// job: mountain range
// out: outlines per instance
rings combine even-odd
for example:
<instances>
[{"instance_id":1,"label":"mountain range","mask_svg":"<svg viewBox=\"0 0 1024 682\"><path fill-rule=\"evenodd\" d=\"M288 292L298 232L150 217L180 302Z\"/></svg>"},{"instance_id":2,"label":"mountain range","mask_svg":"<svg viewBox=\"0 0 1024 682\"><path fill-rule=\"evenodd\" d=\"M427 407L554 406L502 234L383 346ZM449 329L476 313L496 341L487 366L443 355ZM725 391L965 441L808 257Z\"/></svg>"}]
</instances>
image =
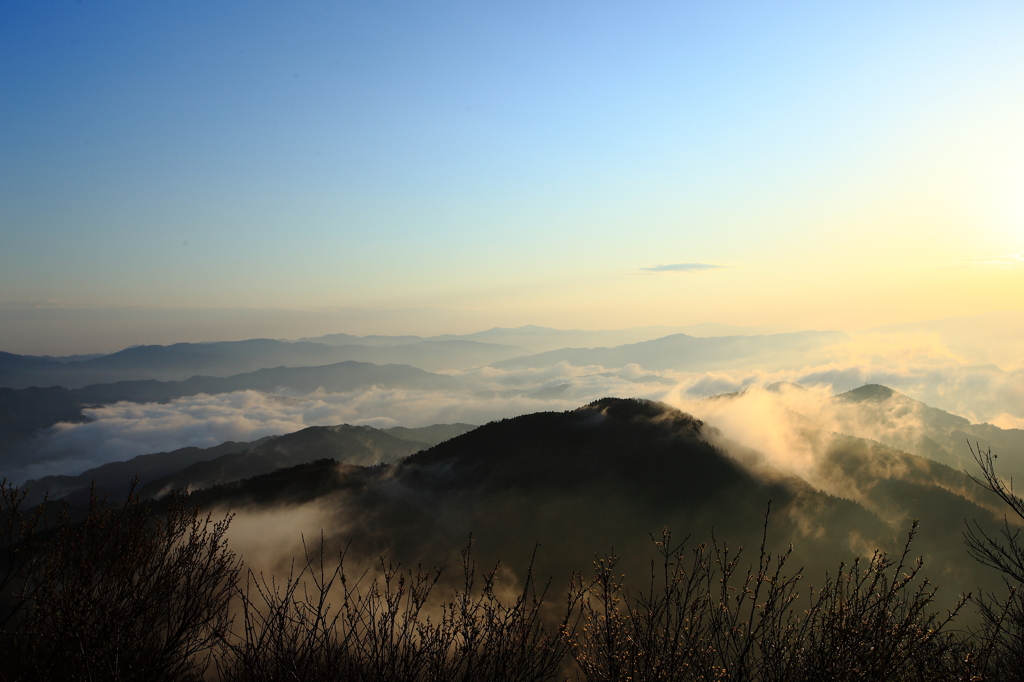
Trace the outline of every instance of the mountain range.
<instances>
[{"instance_id":1,"label":"mountain range","mask_svg":"<svg viewBox=\"0 0 1024 682\"><path fill-rule=\"evenodd\" d=\"M245 341L205 343L181 343L168 346L136 346L108 355L70 362L0 352L0 387L17 388L58 385L71 389L98 383L143 380L179 381L198 375L225 377L272 367L322 366L347 361L373 362L379 364L410 364L426 370L453 370L468 369L523 354L524 350L509 346L464 340L426 341L388 347L357 345L335 346L309 342L289 342L266 339L253 339Z\"/></svg>"},{"instance_id":2,"label":"mountain range","mask_svg":"<svg viewBox=\"0 0 1024 682\"><path fill-rule=\"evenodd\" d=\"M624 330L620 333L549 330L545 328L528 327L516 329L494 329L466 336L475 338L357 337L340 334L293 342L264 339L209 343L181 343L168 346L137 346L108 355L70 361L0 353L0 387L18 388L59 385L72 390L94 384L144 380L183 381L195 376L224 377L275 367L321 366L347 361L410 365L428 371L464 370L487 365L503 368L538 368L565 362L577 366L599 365L612 369L635 363L651 371L670 369L692 371L747 367L773 368L797 356L806 359L810 354L827 358L827 349L849 337L843 332L801 332L788 334L699 337L676 334L606 347L568 347L561 344L619 340L645 334ZM500 340L514 343L518 340L547 350L540 353Z\"/></svg>"},{"instance_id":3,"label":"mountain range","mask_svg":"<svg viewBox=\"0 0 1024 682\"><path fill-rule=\"evenodd\" d=\"M466 341L513 346L524 349L530 353L536 353L570 347L588 347L613 346L649 340L674 333L689 332L704 336L727 330L733 333L741 333L741 328L724 325L697 325L679 328L660 326L639 327L615 330L565 330L533 325L526 325L514 328L497 327L464 335L446 334L430 337L408 336L356 336L345 334L331 334L319 337L305 338L299 340L336 345L349 345L353 344L391 346L423 342Z\"/></svg>"},{"instance_id":4,"label":"mountain range","mask_svg":"<svg viewBox=\"0 0 1024 682\"><path fill-rule=\"evenodd\" d=\"M60 422L77 423L88 421L82 412L84 408L124 401L135 402L168 402L172 399L204 393L209 395L247 390L270 392L284 390L299 393L307 393L320 389L330 392L346 392L371 387L431 390L448 390L459 387L459 382L453 377L431 373L408 365L381 365L348 361L319 367L277 367L226 377L194 376L187 380L164 382L150 379L90 385L75 389L59 387L14 389L0 387L0 449L4 454L3 466L8 466L15 461L33 457L32 451L37 437L44 429Z\"/></svg>"},{"instance_id":5,"label":"mountain range","mask_svg":"<svg viewBox=\"0 0 1024 682\"><path fill-rule=\"evenodd\" d=\"M90 385L68 392L82 404L107 404L119 401L144 402L166 402L177 398L200 394L212 395L245 390L272 392L282 389L305 393L321 389L327 392L346 392L368 387L420 389L425 390L449 390L459 387L459 381L449 376L432 373L407 365L388 364L383 366L366 362L347 361L339 363L312 367L274 367L226 377L195 376L183 381L140 380Z\"/></svg>"},{"instance_id":6,"label":"mountain range","mask_svg":"<svg viewBox=\"0 0 1024 682\"><path fill-rule=\"evenodd\" d=\"M801 565L825 571L834 557L870 554L876 547L895 552L914 518L922 520L914 551L923 554L934 579L959 591L988 585L989 575L965 557L959 536L965 519L992 525L1002 510L963 470L967 437L1008 456L1024 451L1024 431L979 425L911 399L884 386L868 385L831 399L839 428L868 419L885 433L877 441L825 429L796 415L801 437L819 449L813 466L799 471L787 468L681 411L656 402L609 397L566 412L539 412L475 427L465 424L436 425L419 429L352 426L314 427L249 443L226 443L211 449L188 448L107 464L77 476L50 476L25 483L33 503L46 493L80 508L94 484L96 494L122 495L136 475L142 496L159 500L169 491L188 489L194 502L243 511L315 504L334 542L351 542L367 557L385 553L406 562L429 555L452 561L470 533L480 538L481 558L523 558L536 541L542 543L539 569L556 575L585 567L588 555L612 549L634 557L623 565L641 572L647 534L665 527L700 536L713 526L717 537L748 546L758 543L757 528L771 498L770 540L777 548L793 542ZM719 402L745 399L741 392L714 398Z\"/></svg>"},{"instance_id":7,"label":"mountain range","mask_svg":"<svg viewBox=\"0 0 1024 682\"><path fill-rule=\"evenodd\" d=\"M858 420L870 419L884 432L877 437L888 446L932 459L961 471L975 468L969 447L1002 454L1001 470L1005 476L1024 477L1024 429L1003 429L987 423L977 424L961 417L912 399L888 387L874 384L861 387L836 396L836 402L859 406ZM911 417L916 424L912 427L905 426L905 417Z\"/></svg>"},{"instance_id":8,"label":"mountain range","mask_svg":"<svg viewBox=\"0 0 1024 682\"><path fill-rule=\"evenodd\" d=\"M212 438L132 440L168 450L101 465L76 475L39 477L24 484L30 505L49 497L79 511L92 494L121 497L135 479L137 493L159 507L170 491L183 490L207 508L266 520L292 509L335 548L351 543L353 559L368 561L383 555L408 564L423 560L454 564L472 533L480 561L510 561L513 578L538 544L536 569L542 575L564 576L588 568L596 553L622 554L621 568L632 575L649 576L650 536L669 528L696 541L726 540L731 545L757 546L770 499L767 544L776 551L794 544L794 567L816 575L836 568L836 559L898 550L914 518L922 522L912 552L921 555L947 606L960 591L998 588L993 575L969 559L962 545L963 522L971 519L994 529L1004 510L967 473L975 470L968 445L998 453L1001 474L1024 476L1024 430L976 423L875 383L840 394L782 384L696 400L684 393L676 372L771 372L797 361L817 372L833 372L835 350L851 339L847 333L826 331L755 335L719 327L686 330L655 328L601 332L525 327L436 337L330 335L296 341L269 340L135 347L104 356L35 357L0 353L0 442L5 464L50 436L77 435L62 441L75 448L93 432L112 440L120 433L105 423L44 431L58 422L84 422L89 407L117 403L165 403L190 396L252 391L281 394L280 403L317 391L376 396L374 388L416 391L420 403L493 401L514 416L477 427L462 423L382 429L348 424L312 427L246 442L174 449L167 443L217 442ZM595 398L606 385L628 395L666 396L702 419L665 404L638 399ZM281 430L326 421L319 413L283 421ZM239 442L274 430L225 432ZM538 411L538 405L581 405L564 412ZM431 420L479 420L473 416L449 416L442 410ZM152 414L177 414L175 406L147 409ZM108 411L132 419L130 405Z\"/></svg>"},{"instance_id":9,"label":"mountain range","mask_svg":"<svg viewBox=\"0 0 1024 682\"><path fill-rule=\"evenodd\" d=\"M724 444L715 430L686 414L662 404L628 399L604 399L565 413L542 412L490 423L390 464L367 467L328 458L193 492L190 499L209 508L227 508L240 512L312 504L332 546L351 544L354 553L368 559L382 554L407 563L423 558L454 562L470 534L478 538L478 559L525 561L538 542L537 573L561 576L587 567L596 553L613 551L624 556L623 571L642 578L649 573L649 533L657 536L665 526L680 535L693 534L695 542L709 540L709 529L732 545L756 546L770 500L768 539L773 552L795 544L794 570L834 571L837 559L870 556L875 548L898 552L914 519L921 524L912 552L923 555L928 574L943 588L942 603L952 603L959 591L994 586L994 577L967 557L960 538L965 518L991 527L1001 510L968 475L929 459L905 453L876 442L847 436L835 437L818 465L818 479L827 481L826 491L793 474L763 465L752 466L750 452Z\"/></svg>"},{"instance_id":10,"label":"mountain range","mask_svg":"<svg viewBox=\"0 0 1024 682\"><path fill-rule=\"evenodd\" d=\"M567 348L513 358L493 363L497 368L540 368L564 362L577 366L599 365L606 368L623 367L629 364L637 364L650 371L667 370L700 371L754 367L769 370L790 364L794 356L809 362L808 354L823 355L825 349L848 338L846 333L808 331L794 333L767 335L711 337L696 337L683 334L675 334L651 340L621 345L609 348Z\"/></svg>"},{"instance_id":11,"label":"mountain range","mask_svg":"<svg viewBox=\"0 0 1024 682\"><path fill-rule=\"evenodd\" d=\"M47 497L82 505L91 493L121 497L135 479L138 491L144 498L156 497L171 491L209 487L324 458L352 464L367 465L390 462L471 430L475 426L466 424L437 424L420 428L393 427L388 429L377 429L367 426L310 427L293 433L246 442L227 442L211 448L187 447L172 451L137 456L126 461L111 462L74 476L58 475L27 481L21 487L28 491L27 504L37 504Z\"/></svg>"}]
</instances>

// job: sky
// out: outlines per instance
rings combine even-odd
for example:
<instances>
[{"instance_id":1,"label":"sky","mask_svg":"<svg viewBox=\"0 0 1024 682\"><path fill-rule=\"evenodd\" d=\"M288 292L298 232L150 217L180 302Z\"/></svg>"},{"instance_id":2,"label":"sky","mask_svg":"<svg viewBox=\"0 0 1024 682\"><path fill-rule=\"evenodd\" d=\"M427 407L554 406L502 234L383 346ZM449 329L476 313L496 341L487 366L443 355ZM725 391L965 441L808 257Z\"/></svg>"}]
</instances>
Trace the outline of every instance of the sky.
<instances>
[{"instance_id":1,"label":"sky","mask_svg":"<svg viewBox=\"0 0 1024 682\"><path fill-rule=\"evenodd\" d=\"M282 336L288 320L319 320L316 332L443 333L531 323L593 329L702 323L848 329L1024 308L1024 6L1019 3L605 2L429 3L20 1L0 6L0 328L0 349L24 353L91 323L126 329L107 345L135 343L168 320L222 319L218 337ZM110 351L117 347L68 347L67 352ZM311 334L311 324L296 325L293 337Z\"/></svg>"}]
</instances>

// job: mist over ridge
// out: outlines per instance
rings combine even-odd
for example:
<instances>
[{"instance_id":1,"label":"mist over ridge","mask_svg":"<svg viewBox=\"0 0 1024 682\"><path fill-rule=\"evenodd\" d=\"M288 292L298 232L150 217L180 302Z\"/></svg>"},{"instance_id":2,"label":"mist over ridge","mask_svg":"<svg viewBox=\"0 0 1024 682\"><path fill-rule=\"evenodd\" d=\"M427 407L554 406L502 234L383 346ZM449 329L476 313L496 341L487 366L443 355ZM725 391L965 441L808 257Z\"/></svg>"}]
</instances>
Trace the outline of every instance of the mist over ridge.
<instances>
[{"instance_id":1,"label":"mist over ridge","mask_svg":"<svg viewBox=\"0 0 1024 682\"><path fill-rule=\"evenodd\" d=\"M835 556L869 556L875 548L895 550L915 517L923 520L916 551L924 553L930 575L947 586L944 603L988 578L965 557L958 542L963 517L993 524L998 509L962 471L870 441L849 437L832 437L820 454L818 483L830 476L832 484L823 491L782 463L723 438L717 429L663 403L618 399L604 399L563 412L544 412L493 422L384 467L364 468L327 459L192 493L192 499L236 512L242 520L238 541L262 567L277 568L281 557L249 536L247 516L275 526L275 515L291 527L327 529L331 546L351 542L354 554L368 559L383 553L407 562L425 554L452 561L470 532L479 538L482 559L514 557L519 562L537 540L541 543L539 570L559 576L583 568L596 552L612 547L631 559L622 565L626 573L643 575L644 536L665 526L687 532L710 528L733 544L755 545L768 499L772 498L771 546L798 545L798 560L808 570L826 570Z\"/></svg>"},{"instance_id":2,"label":"mist over ridge","mask_svg":"<svg viewBox=\"0 0 1024 682\"><path fill-rule=\"evenodd\" d=\"M1024 3L733 3L191 2L12 1L0 7L0 656L0 681L344 682L1019 682L1024 679L1024 498L1018 492L1024 465Z\"/></svg>"},{"instance_id":3,"label":"mist over ridge","mask_svg":"<svg viewBox=\"0 0 1024 682\"><path fill-rule=\"evenodd\" d=\"M419 427L434 423L477 423L549 409L564 409L609 395L662 400L704 414L701 398L787 382L813 388L815 405L829 405L829 396L872 383L888 386L927 404L980 423L1011 429L1024 425L1024 381L1022 371L977 364L948 347L941 333L934 330L860 333L816 332L702 338L679 334L619 346L545 351L470 369L431 374L420 369L349 362L328 366L267 368L221 378L197 376L169 383L148 379L89 386L66 392L50 388L52 404L68 403L50 416L30 419L18 434L20 455L5 464L10 476L32 478L55 473L75 474L108 461L184 447L210 448L226 441L245 442L314 425L358 424ZM280 360L282 352L326 354L338 350L323 343L264 341L248 343L196 344L138 350L134 372L146 372L145 356L176 357L178 376L210 362L244 366ZM563 337L579 333L531 327L519 329L493 329L475 336L500 340ZM75 363L15 356L4 361L36 366L96 365L98 359L113 365L115 376L124 369L112 356ZM371 338L385 351L435 344L408 336ZM824 419L822 408L807 404L803 409ZM436 343L477 343L472 340L448 338ZM587 332L598 342L612 332ZM852 435L869 435L878 429L852 430ZM346 335L341 347L354 347ZM955 330L963 325L942 322ZM370 348L366 338L358 347Z\"/></svg>"},{"instance_id":4,"label":"mist over ridge","mask_svg":"<svg viewBox=\"0 0 1024 682\"><path fill-rule=\"evenodd\" d=\"M470 533L477 537L478 559L505 562L501 581L510 587L524 580L521 567L539 541L537 571L557 577L587 568L595 552L617 550L628 575L644 575L649 535L665 528L748 547L757 546L768 500L772 500L768 541L775 550L794 544L796 562L811 575L835 569L835 561L898 550L915 518L921 521L913 551L923 556L929 577L944 587L936 603L947 608L969 589L1000 589L997 581L961 550L961 526L966 519L994 529L1003 509L969 477L974 465L966 442L998 452L1003 475L1024 476L1022 370L975 364L976 350L951 348L937 331L804 332L699 337L680 333L632 343L528 352L490 362L432 372L412 365L347 361L320 365L267 367L225 376L121 380L72 388L0 388L7 434L25 447L8 451L2 474L26 485L30 504L49 496L79 515L91 489L117 497L138 474L140 495L160 510L169 492L181 490L213 512L234 514L231 542L251 568L283 576L306 538L324 534L327 550L350 546L353 565L368 567L382 554L399 561L455 563ZM385 353L439 347L449 352L506 350L512 346L457 339L337 337L325 343L270 341L173 346L84 360L15 357L2 360L41 373L104 367L116 378L126 371L144 374L170 356L175 377L197 366L252 367L298 348L294 361L359 347ZM556 329L492 330L483 337L564 338Z\"/></svg>"}]
</instances>

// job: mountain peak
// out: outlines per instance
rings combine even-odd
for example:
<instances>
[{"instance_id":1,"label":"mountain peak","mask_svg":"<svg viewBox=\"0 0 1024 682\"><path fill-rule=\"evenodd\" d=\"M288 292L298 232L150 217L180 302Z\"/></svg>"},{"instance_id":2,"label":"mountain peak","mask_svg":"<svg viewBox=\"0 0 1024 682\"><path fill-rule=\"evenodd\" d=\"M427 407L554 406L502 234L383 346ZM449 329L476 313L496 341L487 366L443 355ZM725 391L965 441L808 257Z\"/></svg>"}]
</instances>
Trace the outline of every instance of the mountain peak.
<instances>
[{"instance_id":1,"label":"mountain peak","mask_svg":"<svg viewBox=\"0 0 1024 682\"><path fill-rule=\"evenodd\" d=\"M611 418L622 421L651 420L663 420L677 427L681 426L694 433L699 433L703 422L665 403L637 398L626 398L606 397L592 402L573 411L578 413L592 411Z\"/></svg>"},{"instance_id":2,"label":"mountain peak","mask_svg":"<svg viewBox=\"0 0 1024 682\"><path fill-rule=\"evenodd\" d=\"M846 392L840 395L844 399L857 402L864 401L870 401L881 402L889 399L895 396L901 396L903 395L894 390L883 385L877 384L867 384L857 388Z\"/></svg>"}]
</instances>

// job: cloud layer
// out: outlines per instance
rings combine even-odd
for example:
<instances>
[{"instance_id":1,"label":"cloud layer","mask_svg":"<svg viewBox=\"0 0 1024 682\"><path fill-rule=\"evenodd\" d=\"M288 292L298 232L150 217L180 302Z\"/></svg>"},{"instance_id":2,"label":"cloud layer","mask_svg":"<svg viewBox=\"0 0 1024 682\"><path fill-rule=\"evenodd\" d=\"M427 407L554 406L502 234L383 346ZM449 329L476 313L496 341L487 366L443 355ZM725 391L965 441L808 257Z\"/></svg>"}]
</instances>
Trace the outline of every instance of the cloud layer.
<instances>
[{"instance_id":1,"label":"cloud layer","mask_svg":"<svg viewBox=\"0 0 1024 682\"><path fill-rule=\"evenodd\" d=\"M705 397L787 382L814 389L787 397L786 408L810 416L824 428L880 439L869 423L841 425L827 412L830 395L871 383L884 384L920 401L979 422L989 422L1006 429L1024 427L1024 370L1006 371L994 365L973 365L943 344L935 334L908 334L862 334L817 356L829 358L827 362L803 365L808 356L790 358L789 368L773 371L736 369L702 372L649 372L634 364L619 368L579 367L561 363L542 368L505 370L487 367L456 374L465 388L449 391L374 388L344 393L260 393L249 391L213 396L197 395L162 404L120 403L85 411L93 421L85 424L59 424L40 437L30 458L19 464L8 464L3 474L17 481L49 474L76 474L102 463L186 446L209 447L228 440L243 441L295 431L309 426L348 423L380 427L462 422L477 424L536 411L570 409L604 396L635 397L663 400L693 412L729 434L750 432L758 423L775 418L737 412L721 413L700 402ZM779 433L767 431L740 441L770 443ZM799 451L786 438L778 450Z\"/></svg>"},{"instance_id":2,"label":"cloud layer","mask_svg":"<svg viewBox=\"0 0 1024 682\"><path fill-rule=\"evenodd\" d=\"M695 272L714 269L721 269L726 267L721 265L698 263L681 263L677 264L667 264L644 268L641 268L642 271L653 272Z\"/></svg>"}]
</instances>

